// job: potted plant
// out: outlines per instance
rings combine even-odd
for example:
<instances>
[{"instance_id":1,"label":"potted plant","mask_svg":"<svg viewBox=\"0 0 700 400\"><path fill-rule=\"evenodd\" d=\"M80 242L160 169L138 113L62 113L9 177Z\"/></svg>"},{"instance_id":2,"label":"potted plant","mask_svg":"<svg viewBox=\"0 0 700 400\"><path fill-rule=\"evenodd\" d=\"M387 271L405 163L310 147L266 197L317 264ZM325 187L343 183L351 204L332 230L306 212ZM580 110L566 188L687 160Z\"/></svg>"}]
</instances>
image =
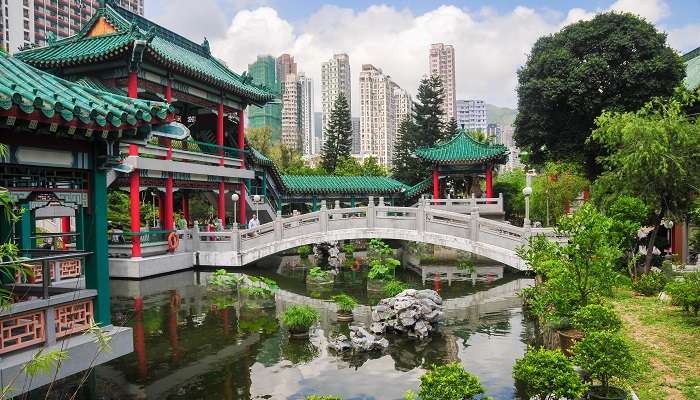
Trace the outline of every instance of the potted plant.
<instances>
[{"instance_id":1,"label":"potted plant","mask_svg":"<svg viewBox=\"0 0 700 400\"><path fill-rule=\"evenodd\" d=\"M446 365L438 366L433 365L430 371L421 376L419 395L422 400L467 400L472 399L485 392L477 377L464 370L461 364L455 362Z\"/></svg>"},{"instance_id":2,"label":"potted plant","mask_svg":"<svg viewBox=\"0 0 700 400\"><path fill-rule=\"evenodd\" d=\"M314 267L309 269L306 277L306 283L310 285L332 285L334 281L334 278L330 271L323 270L319 267Z\"/></svg>"},{"instance_id":3,"label":"potted plant","mask_svg":"<svg viewBox=\"0 0 700 400\"><path fill-rule=\"evenodd\" d=\"M529 349L523 358L516 360L513 370L513 376L516 380L524 385L524 394L521 398L542 400L563 399L578 399L586 392L587 388L578 373L574 370L572 362L560 350L549 350L542 348L538 349Z\"/></svg>"},{"instance_id":4,"label":"potted plant","mask_svg":"<svg viewBox=\"0 0 700 400\"><path fill-rule=\"evenodd\" d=\"M342 322L347 322L353 320L353 310L358 304L356 300L352 297L348 295L344 294L332 296L332 299L336 305L337 309L337 321Z\"/></svg>"},{"instance_id":5,"label":"potted plant","mask_svg":"<svg viewBox=\"0 0 700 400\"><path fill-rule=\"evenodd\" d=\"M622 326L622 321L615 311L610 307L598 304L590 304L577 310L573 315L571 319L571 323L572 327L586 334L593 332L602 331L606 330L616 332L620 330Z\"/></svg>"},{"instance_id":6,"label":"potted plant","mask_svg":"<svg viewBox=\"0 0 700 400\"><path fill-rule=\"evenodd\" d=\"M277 290L278 286L274 280L268 278L256 276L247 276L248 284L245 286L240 288L239 292L243 295L241 302L242 307L250 309L258 309L275 307L274 294Z\"/></svg>"},{"instance_id":7,"label":"potted plant","mask_svg":"<svg viewBox=\"0 0 700 400\"><path fill-rule=\"evenodd\" d=\"M295 305L290 307L283 313L282 318L284 324L292 338L308 338L310 328L319 320L320 316L317 310L307 305Z\"/></svg>"},{"instance_id":8,"label":"potted plant","mask_svg":"<svg viewBox=\"0 0 700 400\"><path fill-rule=\"evenodd\" d=\"M355 250L355 246L353 243L347 242L349 243L345 243L342 247L342 250L345 254L347 258L352 258L354 255Z\"/></svg>"},{"instance_id":9,"label":"potted plant","mask_svg":"<svg viewBox=\"0 0 700 400\"><path fill-rule=\"evenodd\" d=\"M385 286L388 281L393 280L396 267L400 265L400 261L389 257L384 259L372 259L370 262L370 269L367 276L368 278L367 289L371 291L378 291L383 292Z\"/></svg>"},{"instance_id":10,"label":"potted plant","mask_svg":"<svg viewBox=\"0 0 700 400\"><path fill-rule=\"evenodd\" d=\"M574 356L574 363L589 373L592 378L598 381L600 385L590 386L588 398L596 400L625 400L628 394L626 390L609 385L612 379L624 380L630 377L633 371L634 361L630 346L624 338L617 333L610 331L589 332L583 340L575 344L573 348Z\"/></svg>"}]
</instances>

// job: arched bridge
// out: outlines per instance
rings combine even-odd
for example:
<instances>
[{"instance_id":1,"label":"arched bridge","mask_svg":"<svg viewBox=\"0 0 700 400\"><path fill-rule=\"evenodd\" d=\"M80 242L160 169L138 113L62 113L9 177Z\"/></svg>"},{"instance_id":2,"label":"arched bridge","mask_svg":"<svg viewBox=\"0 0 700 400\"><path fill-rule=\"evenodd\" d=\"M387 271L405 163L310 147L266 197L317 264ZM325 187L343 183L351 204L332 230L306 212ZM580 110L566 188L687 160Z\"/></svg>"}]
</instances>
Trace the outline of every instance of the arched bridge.
<instances>
[{"instance_id":1,"label":"arched bridge","mask_svg":"<svg viewBox=\"0 0 700 400\"><path fill-rule=\"evenodd\" d=\"M521 270L530 269L516 253L516 249L527 244L530 236L543 235L559 240L551 228L523 228L481 217L477 209L468 214L440 210L429 206L423 201L415 207L376 206L371 198L367 207L342 208L328 209L323 203L320 211L284 218L278 215L274 221L249 229L214 232L206 232L195 229L192 233L195 264L205 266L242 266L256 261L264 257L303 245L331 241L380 238L427 243L470 252Z\"/></svg>"}]
</instances>

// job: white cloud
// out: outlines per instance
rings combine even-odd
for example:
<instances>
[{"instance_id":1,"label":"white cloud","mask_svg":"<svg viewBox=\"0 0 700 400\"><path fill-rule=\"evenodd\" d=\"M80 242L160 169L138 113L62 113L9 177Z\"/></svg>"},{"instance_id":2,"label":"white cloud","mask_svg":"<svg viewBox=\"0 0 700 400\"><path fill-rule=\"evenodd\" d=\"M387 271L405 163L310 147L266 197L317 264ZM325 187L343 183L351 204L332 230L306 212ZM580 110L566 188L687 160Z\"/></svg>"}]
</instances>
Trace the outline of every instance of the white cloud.
<instances>
[{"instance_id":1,"label":"white cloud","mask_svg":"<svg viewBox=\"0 0 700 400\"><path fill-rule=\"evenodd\" d=\"M668 41L671 47L680 52L683 53L693 50L699 46L700 46L700 24L693 24L678 28L668 30Z\"/></svg>"},{"instance_id":2,"label":"white cloud","mask_svg":"<svg viewBox=\"0 0 700 400\"><path fill-rule=\"evenodd\" d=\"M371 6L361 11L326 5L302 21L293 24L280 16L274 8L262 7L238 12L223 35L211 42L214 52L236 71L243 71L260 54L278 55L285 52L294 56L300 68L316 81L316 110L320 109L320 75L321 63L331 58L334 53L349 53L352 72L353 115L359 114L359 74L362 64L370 63L380 68L401 86L414 93L422 76L427 72L428 50L431 43L442 42L453 44L456 52L457 98L481 98L490 103L511 107L516 105L517 70L524 63L533 44L540 36L555 32L568 23L591 18L601 10L571 9L564 14L518 6L509 12L500 14L489 8L471 11L453 6L442 6L420 15L414 15L410 10L384 5ZM669 15L669 8L665 0L617 0L609 9L634 12L654 22ZM690 36L690 31L671 35L681 46L682 34Z\"/></svg>"}]
</instances>

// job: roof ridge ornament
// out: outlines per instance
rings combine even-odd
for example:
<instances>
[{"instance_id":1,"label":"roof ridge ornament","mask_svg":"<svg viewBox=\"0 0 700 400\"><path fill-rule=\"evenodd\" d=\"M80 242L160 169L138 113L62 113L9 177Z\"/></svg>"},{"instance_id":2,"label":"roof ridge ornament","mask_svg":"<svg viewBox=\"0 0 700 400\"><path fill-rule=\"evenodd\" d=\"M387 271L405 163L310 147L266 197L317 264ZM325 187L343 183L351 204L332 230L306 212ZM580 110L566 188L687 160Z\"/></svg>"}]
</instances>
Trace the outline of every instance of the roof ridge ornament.
<instances>
[{"instance_id":1,"label":"roof ridge ornament","mask_svg":"<svg viewBox=\"0 0 700 400\"><path fill-rule=\"evenodd\" d=\"M48 45L51 46L55 45L57 40L56 34L52 31L48 31L46 36L46 40Z\"/></svg>"},{"instance_id":2,"label":"roof ridge ornament","mask_svg":"<svg viewBox=\"0 0 700 400\"><path fill-rule=\"evenodd\" d=\"M211 52L210 45L207 38L205 36L202 44L201 45L202 49L207 53L205 54L211 55Z\"/></svg>"}]
</instances>

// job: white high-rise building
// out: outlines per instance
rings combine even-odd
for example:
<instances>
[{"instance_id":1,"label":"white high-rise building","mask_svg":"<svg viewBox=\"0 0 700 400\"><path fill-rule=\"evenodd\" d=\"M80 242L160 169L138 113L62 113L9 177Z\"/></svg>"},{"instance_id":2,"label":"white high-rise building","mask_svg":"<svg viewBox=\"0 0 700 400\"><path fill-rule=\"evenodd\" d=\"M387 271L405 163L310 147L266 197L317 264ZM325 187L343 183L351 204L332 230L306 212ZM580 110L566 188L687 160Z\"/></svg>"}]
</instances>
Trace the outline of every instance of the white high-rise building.
<instances>
[{"instance_id":1,"label":"white high-rise building","mask_svg":"<svg viewBox=\"0 0 700 400\"><path fill-rule=\"evenodd\" d=\"M481 131L486 132L488 126L486 104L483 100L458 100L456 107L456 116L455 118L459 127L467 131Z\"/></svg>"},{"instance_id":2,"label":"white high-rise building","mask_svg":"<svg viewBox=\"0 0 700 400\"><path fill-rule=\"evenodd\" d=\"M332 59L322 64L321 90L322 112L322 128L321 147L325 133L333 106L336 100L341 93L346 97L349 108L351 109L351 74L348 54L335 54Z\"/></svg>"},{"instance_id":3,"label":"white high-rise building","mask_svg":"<svg viewBox=\"0 0 700 400\"><path fill-rule=\"evenodd\" d=\"M0 0L0 46L10 53L14 53L20 48L36 44L41 45L45 44L49 34L53 34L58 39L62 39L78 33L85 23L89 21L99 6L99 0ZM144 0L120 0L112 2L133 13L143 16L144 12Z\"/></svg>"},{"instance_id":4,"label":"white high-rise building","mask_svg":"<svg viewBox=\"0 0 700 400\"><path fill-rule=\"evenodd\" d=\"M445 113L445 123L455 117L456 95L455 72L455 55L453 46L440 43L431 45L429 56L429 69L430 75L439 75L443 84L445 96L443 106Z\"/></svg>"},{"instance_id":5,"label":"white high-rise building","mask_svg":"<svg viewBox=\"0 0 700 400\"><path fill-rule=\"evenodd\" d=\"M286 146L295 150L299 150L301 146L300 114L299 87L296 74L288 74L280 84L282 93L282 107L281 130L281 142Z\"/></svg>"},{"instance_id":6,"label":"white high-rise building","mask_svg":"<svg viewBox=\"0 0 700 400\"><path fill-rule=\"evenodd\" d=\"M309 156L319 153L321 151L316 146L316 141L314 140L315 126L314 118L313 85L313 79L306 76L303 72L298 75L298 83L299 87L298 91L300 115L299 119L300 131L302 142L302 150L304 155Z\"/></svg>"},{"instance_id":7,"label":"white high-rise building","mask_svg":"<svg viewBox=\"0 0 700 400\"><path fill-rule=\"evenodd\" d=\"M360 76L360 101L361 105L360 126L360 154L364 156L375 156L380 164L390 168L392 161L398 126L403 118L412 111L412 103L410 95L402 89L378 68L370 64L363 64Z\"/></svg>"}]
</instances>

